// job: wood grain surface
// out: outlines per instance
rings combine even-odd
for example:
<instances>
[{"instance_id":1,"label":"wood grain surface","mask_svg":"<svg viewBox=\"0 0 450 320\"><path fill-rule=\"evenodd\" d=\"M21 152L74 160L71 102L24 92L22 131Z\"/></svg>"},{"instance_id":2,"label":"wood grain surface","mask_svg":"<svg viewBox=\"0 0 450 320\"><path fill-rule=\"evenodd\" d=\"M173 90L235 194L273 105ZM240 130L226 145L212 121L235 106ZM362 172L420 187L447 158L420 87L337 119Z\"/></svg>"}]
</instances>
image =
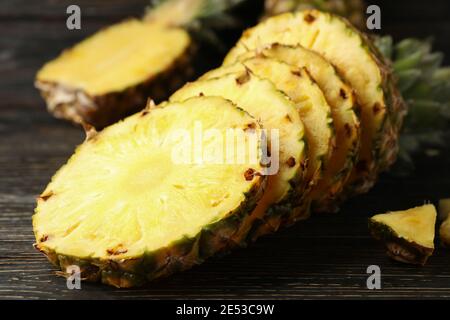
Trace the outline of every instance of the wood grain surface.
<instances>
[{"instance_id":1,"label":"wood grain surface","mask_svg":"<svg viewBox=\"0 0 450 320\"><path fill-rule=\"evenodd\" d=\"M105 26L129 16L139 16L148 1L32 1L0 1L0 299L97 299L176 298L271 298L275 299L328 298L450 298L450 251L439 248L425 267L408 266L389 261L382 247L368 236L367 218L373 214L390 210L403 209L429 201L436 203L439 198L450 197L450 151L446 150L434 157L418 156L415 174L406 178L400 178L385 174L370 193L347 202L340 213L318 215L307 221L264 238L244 250L238 250L225 257L213 259L189 271L152 283L145 288L121 290L97 284L82 283L82 290L68 290L64 279L55 276L54 270L43 256L32 248L34 240L31 223L36 197L43 189L53 174L67 159L84 137L80 129L53 118L46 112L44 103L33 86L34 73L44 62L53 57L62 49ZM393 33L396 39L408 36L425 36L435 33L436 47L449 53L448 35L450 31L449 1L412 2L408 1L374 1L382 6L384 32ZM74 2L82 8L82 30L70 31L65 28L65 8ZM366 288L368 265L379 265L382 273L382 289L373 291Z\"/></svg>"}]
</instances>

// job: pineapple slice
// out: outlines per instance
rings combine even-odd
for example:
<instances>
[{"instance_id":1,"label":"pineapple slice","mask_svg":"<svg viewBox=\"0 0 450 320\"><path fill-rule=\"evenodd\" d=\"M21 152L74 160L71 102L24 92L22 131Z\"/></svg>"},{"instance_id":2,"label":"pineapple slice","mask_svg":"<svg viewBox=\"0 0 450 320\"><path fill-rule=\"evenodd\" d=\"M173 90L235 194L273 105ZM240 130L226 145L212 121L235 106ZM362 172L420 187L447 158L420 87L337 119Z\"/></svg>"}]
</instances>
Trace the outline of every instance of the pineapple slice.
<instances>
[{"instance_id":1,"label":"pineapple slice","mask_svg":"<svg viewBox=\"0 0 450 320\"><path fill-rule=\"evenodd\" d=\"M375 215L369 221L369 229L374 237L385 242L388 255L393 259L401 262L424 265L429 257L434 252L434 246L435 226L437 213L433 205L429 204L420 207L416 207L408 210Z\"/></svg>"},{"instance_id":2,"label":"pineapple slice","mask_svg":"<svg viewBox=\"0 0 450 320\"><path fill-rule=\"evenodd\" d=\"M260 49L256 53L251 51L238 57L241 61L253 55L264 56L278 59L294 66L307 68L310 75L318 85L322 91L331 108L331 112L336 132L336 140L335 149L326 167L323 178L319 182L312 196L314 200L314 207L315 211L326 211L328 212L337 210L335 198L342 191L345 184L348 179L354 164L357 160L357 152L359 148L359 142L360 134L359 121L356 115L355 111L357 107L353 90L344 82L330 63L320 55L313 51L300 46L288 46L275 43L266 48Z\"/></svg>"},{"instance_id":3,"label":"pineapple slice","mask_svg":"<svg viewBox=\"0 0 450 320\"><path fill-rule=\"evenodd\" d=\"M159 24L145 23L139 20L131 19L104 29L64 52L57 58L44 65L37 74L36 83L47 103L49 111L57 117L67 119L79 123L86 123L101 128L118 120L131 113L139 110L143 107L148 96L156 100L165 99L167 90L172 91L181 86L186 78L193 71L187 66L191 51L191 39L188 33L180 28L168 28Z\"/></svg>"},{"instance_id":4,"label":"pineapple slice","mask_svg":"<svg viewBox=\"0 0 450 320\"><path fill-rule=\"evenodd\" d=\"M317 185L322 179L324 169L331 165L330 157L332 153L335 143L334 138L334 128L330 108L321 90L311 78L307 69L294 67L275 59L263 57L252 57L254 58L243 59L241 63L222 67L211 71L201 77L206 79L221 76L233 72L249 70L257 76L270 80L277 88L285 93L295 104L305 127L305 137L307 148L308 167L305 174L305 179L306 187L302 194L302 199L308 209L312 198L311 193L315 192Z\"/></svg>"},{"instance_id":5,"label":"pineapple slice","mask_svg":"<svg viewBox=\"0 0 450 320\"><path fill-rule=\"evenodd\" d=\"M450 247L450 199L441 199L439 202L439 218L442 222L440 226L439 232L440 240L443 246L446 247Z\"/></svg>"},{"instance_id":6,"label":"pineapple slice","mask_svg":"<svg viewBox=\"0 0 450 320\"><path fill-rule=\"evenodd\" d=\"M91 136L79 147L67 163L56 174L39 198L33 219L36 247L65 272L68 265L79 265L83 278L120 287L127 287L141 284L145 281L191 267L218 251L226 250L232 242L228 240L238 227L246 221L261 196L266 179L262 174L264 169L261 164L263 147L258 122L247 113L230 102L218 97L196 97L181 103L169 103L134 115ZM240 139L247 153L241 162L224 162L226 158L205 158L214 154L215 150L223 150L226 133L231 128L243 133ZM199 141L204 151L202 161L193 160L191 153L196 134L198 127L203 135ZM243 149L232 139L226 146L234 151ZM188 151L182 159L176 158L183 150ZM217 132L219 136L207 135L208 132Z\"/></svg>"},{"instance_id":7,"label":"pineapple slice","mask_svg":"<svg viewBox=\"0 0 450 320\"><path fill-rule=\"evenodd\" d=\"M343 77L355 91L358 102L361 107L361 144L358 163L355 167L349 181L351 185L346 193L350 195L365 192L374 184L379 172L385 170L395 161L398 149L398 137L406 107L395 87L395 82L392 77L391 70L387 67L378 51L374 49L369 41L343 19L328 13L312 10L305 10L294 14L288 13L267 19L262 23L244 32L238 43L229 53L225 59L224 64L229 64L236 60L239 56L247 51L257 49L276 42L288 45L301 45L322 55L334 65Z\"/></svg>"},{"instance_id":8,"label":"pineapple slice","mask_svg":"<svg viewBox=\"0 0 450 320\"><path fill-rule=\"evenodd\" d=\"M265 0L265 18L283 13L303 10L308 9L317 9L323 11L331 12L346 18L356 26L361 29L365 29L365 18L364 13L366 6L363 0Z\"/></svg>"},{"instance_id":9,"label":"pineapple slice","mask_svg":"<svg viewBox=\"0 0 450 320\"><path fill-rule=\"evenodd\" d=\"M188 98L199 95L214 96L221 96L232 101L261 121L263 127L268 130L267 137L271 147L270 158L271 173L269 177L267 190L252 215L254 220L258 220L258 230L249 234L248 239L255 239L259 236L266 233L276 231L282 222L283 218L291 214L292 210L301 212L303 209L299 203L305 157L303 136L304 128L295 105L269 81L261 79L249 72L243 72L233 73L217 78L189 83L172 95L169 101L182 101ZM242 235L246 235L253 223L247 225L236 234L237 242L241 242Z\"/></svg>"}]
</instances>

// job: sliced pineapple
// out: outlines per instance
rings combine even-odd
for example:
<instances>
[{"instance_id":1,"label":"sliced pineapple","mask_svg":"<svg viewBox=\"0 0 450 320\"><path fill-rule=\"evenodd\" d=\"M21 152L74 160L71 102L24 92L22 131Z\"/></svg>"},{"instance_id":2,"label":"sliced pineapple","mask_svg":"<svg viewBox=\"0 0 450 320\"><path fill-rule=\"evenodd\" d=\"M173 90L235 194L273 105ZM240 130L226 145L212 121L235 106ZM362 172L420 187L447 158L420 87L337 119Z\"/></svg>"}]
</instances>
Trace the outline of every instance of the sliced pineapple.
<instances>
[{"instance_id":1,"label":"sliced pineapple","mask_svg":"<svg viewBox=\"0 0 450 320\"><path fill-rule=\"evenodd\" d=\"M257 76L270 80L277 88L285 93L295 103L305 128L305 140L307 144L307 150L308 166L305 175L305 183L307 184L302 195L302 199L308 209L312 198L311 193L315 192L318 183L320 183L324 169L331 165L330 160L335 143L334 138L334 128L330 108L321 90L311 78L307 69L294 67L275 59L260 56L258 57L251 57L235 64L228 66L224 66L209 72L202 77L206 79L216 77L233 72L249 70ZM305 214L309 210L306 210L301 214Z\"/></svg>"},{"instance_id":2,"label":"sliced pineapple","mask_svg":"<svg viewBox=\"0 0 450 320\"><path fill-rule=\"evenodd\" d=\"M181 86L188 75L192 74L192 69L187 66L192 47L190 35L182 28L168 28L159 24L145 23L139 20L131 19L104 29L76 45L42 67L37 74L36 83L48 105L49 111L57 117L66 119L79 123L87 123L100 128L112 123L135 111L142 109L148 96L159 101L167 96L167 91L172 91Z\"/></svg>"},{"instance_id":3,"label":"sliced pineapple","mask_svg":"<svg viewBox=\"0 0 450 320\"><path fill-rule=\"evenodd\" d=\"M288 45L301 45L322 55L334 65L343 77L355 91L358 102L361 107L361 145L358 164L354 169L350 180L352 184L348 189L348 195L367 191L373 184L379 172L388 168L395 160L398 149L398 135L405 112L405 105L396 89L390 70L368 40L342 18L326 13L313 10L305 10L294 14L288 13L270 18L255 27L245 31L238 43L230 52L225 59L224 64L232 63L241 55L247 51L257 49L276 42Z\"/></svg>"},{"instance_id":4,"label":"sliced pineapple","mask_svg":"<svg viewBox=\"0 0 450 320\"><path fill-rule=\"evenodd\" d=\"M336 140L335 149L326 167L323 178L320 181L313 194L315 211L337 211L335 197L342 191L345 184L348 179L354 164L357 160L357 153L359 146L360 130L359 121L356 115L356 110L357 106L353 90L344 82L330 63L320 55L313 51L300 46L292 46L277 44L271 45L256 52L250 51L240 56L238 60L242 60L254 55L270 57L275 58L297 67L305 67L322 91L331 108L331 112L336 133Z\"/></svg>"},{"instance_id":5,"label":"sliced pineapple","mask_svg":"<svg viewBox=\"0 0 450 320\"><path fill-rule=\"evenodd\" d=\"M430 204L419 207L406 210L375 215L369 221L369 229L374 237L385 242L388 254L392 258L401 262L417 264L425 264L427 260L432 254L434 250L435 222L437 214L434 206Z\"/></svg>"},{"instance_id":6,"label":"sliced pineapple","mask_svg":"<svg viewBox=\"0 0 450 320\"><path fill-rule=\"evenodd\" d=\"M232 101L262 122L263 127L268 130L267 137L271 147L270 157L271 161L270 165L273 174L269 177L267 190L252 215L264 228L265 232L261 231L263 227L259 227L257 231L251 233L248 237L253 239L264 233L274 231L278 228L284 217L290 214L292 210L300 210L299 198L300 200L299 190L302 184L303 164L305 160L303 135L304 129L295 105L269 81L261 79L247 71L234 73L217 78L189 83L172 95L169 101L182 101L188 98L201 95L212 96L221 96ZM236 237L238 239L247 234L248 229L238 230ZM244 226L250 228L254 223ZM277 172L272 170L278 168Z\"/></svg>"},{"instance_id":7,"label":"sliced pineapple","mask_svg":"<svg viewBox=\"0 0 450 320\"><path fill-rule=\"evenodd\" d=\"M39 198L33 219L36 247L65 272L69 265L78 265L82 272L82 277L93 281L100 280L105 283L119 287L127 287L137 285L151 279L193 266L217 251L227 249L232 242L228 240L239 226L246 221L261 196L266 178L262 174L262 137L256 133L260 128L259 123L247 113L230 102L218 97L196 97L181 103L172 103L138 113L92 136L78 148L73 156L56 174ZM240 162L225 162L225 155L214 158L208 157L224 149L225 142L232 151L247 150ZM224 140L230 129L241 131L240 145L234 140ZM199 161L195 160L195 141L200 142L204 151ZM200 128L201 140L196 140L196 128ZM219 135L206 134L213 131ZM187 155L180 159L179 154Z\"/></svg>"}]
</instances>

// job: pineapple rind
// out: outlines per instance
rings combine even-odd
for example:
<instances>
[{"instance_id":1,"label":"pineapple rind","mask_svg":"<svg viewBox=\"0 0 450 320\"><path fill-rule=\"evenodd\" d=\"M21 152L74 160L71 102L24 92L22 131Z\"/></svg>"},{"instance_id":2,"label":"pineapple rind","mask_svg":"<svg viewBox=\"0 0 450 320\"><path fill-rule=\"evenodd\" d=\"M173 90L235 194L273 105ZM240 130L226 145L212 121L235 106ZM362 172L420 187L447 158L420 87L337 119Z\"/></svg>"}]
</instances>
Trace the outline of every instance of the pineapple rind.
<instances>
[{"instance_id":1,"label":"pineapple rind","mask_svg":"<svg viewBox=\"0 0 450 320\"><path fill-rule=\"evenodd\" d=\"M47 189L38 201L38 207L33 218L33 224L37 243L35 245L36 249L44 253L51 262L62 270L58 274L68 276L66 268L71 265L76 265L80 267L82 279L90 281L98 281L118 287L129 287L143 284L148 280L169 275L174 272L186 269L200 263L207 258L217 253L228 251L234 247L234 242L229 239L238 227L249 219L249 214L255 208L257 201L261 198L264 191L266 180L265 176L255 175L251 181L245 184L246 191L232 211L223 214L223 218L206 224L197 233L190 236L186 235L162 247L136 255L120 254L116 256L106 253L102 256L86 256L82 255L77 256L61 251L61 247L54 243L55 239L51 239L51 245L46 244L47 239L42 239L43 232L49 229L43 225L39 225L40 221L35 218L42 209L39 210L39 204L46 202ZM152 117L152 110L144 110L144 111L102 131L91 140L87 140L86 144L94 145L99 144L101 140L110 138L115 126L119 131L126 127L127 121L135 129L145 116ZM258 123L250 116L242 110L227 102L231 114L243 114L242 123L242 129L248 128L248 121L252 121L252 126L256 129L260 128ZM188 102L175 106L182 108L184 104L194 104L198 102L214 104L217 99L222 104L227 101L222 99L201 97L189 99ZM167 104L160 106L161 109L168 108ZM256 170L262 170L262 166L258 165ZM262 144L257 146L261 152ZM58 174L52 180L58 179ZM79 146L78 151L84 149ZM70 162L76 161L72 158Z\"/></svg>"}]
</instances>

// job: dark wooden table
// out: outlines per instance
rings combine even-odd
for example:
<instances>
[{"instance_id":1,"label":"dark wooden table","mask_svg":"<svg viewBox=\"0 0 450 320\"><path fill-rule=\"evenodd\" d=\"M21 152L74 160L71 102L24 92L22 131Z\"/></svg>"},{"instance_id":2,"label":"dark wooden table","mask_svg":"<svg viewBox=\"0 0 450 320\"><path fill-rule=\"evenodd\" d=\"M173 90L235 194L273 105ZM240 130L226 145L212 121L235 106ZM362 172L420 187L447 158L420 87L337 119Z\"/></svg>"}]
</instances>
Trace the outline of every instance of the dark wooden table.
<instances>
[{"instance_id":1,"label":"dark wooden table","mask_svg":"<svg viewBox=\"0 0 450 320\"><path fill-rule=\"evenodd\" d=\"M278 299L315 298L450 298L450 251L438 248L426 267L415 267L394 263L387 258L382 247L369 237L366 224L368 216L380 212L407 208L444 197L450 197L450 150L433 157L418 156L416 173L408 178L398 178L384 174L375 188L368 194L349 201L339 214L320 215L276 234L263 238L246 250L239 250L223 258L213 259L194 269L154 283L145 288L130 290L120 290L97 284L82 283L82 290L68 290L64 279L56 277L53 269L43 256L34 250L31 222L36 197L43 189L52 175L66 160L83 138L81 130L67 123L53 119L45 110L44 103L32 85L35 72L43 62L56 55L60 50L102 27L130 15L139 15L146 1L109 1L107 6L103 1L78 1L82 9L82 30L69 32L65 27L65 8L73 1L0 1L0 298L15 299L63 298L68 299L167 298L274 298ZM398 37L436 33L438 49L448 51L449 19L444 16L447 1L428 1L428 11L409 1L392 1L386 9L386 30ZM379 265L382 273L382 289L373 291L366 288L368 265ZM405 11L400 7L409 4Z\"/></svg>"}]
</instances>

